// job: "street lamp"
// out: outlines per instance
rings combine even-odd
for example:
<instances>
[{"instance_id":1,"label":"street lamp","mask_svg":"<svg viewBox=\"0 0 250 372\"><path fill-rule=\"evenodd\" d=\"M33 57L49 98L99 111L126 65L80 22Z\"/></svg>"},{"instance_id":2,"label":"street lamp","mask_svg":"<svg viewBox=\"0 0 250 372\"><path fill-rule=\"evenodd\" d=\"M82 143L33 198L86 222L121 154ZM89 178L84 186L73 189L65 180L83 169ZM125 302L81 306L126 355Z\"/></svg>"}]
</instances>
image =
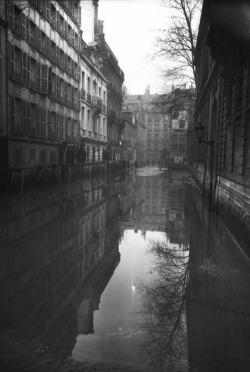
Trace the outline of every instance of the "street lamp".
<instances>
[{"instance_id":1,"label":"street lamp","mask_svg":"<svg viewBox=\"0 0 250 372\"><path fill-rule=\"evenodd\" d=\"M213 141L203 140L205 131L205 126L203 126L201 122L197 122L199 123L195 126L196 136L196 137L199 141L199 143L205 143L209 145L212 145Z\"/></svg>"}]
</instances>

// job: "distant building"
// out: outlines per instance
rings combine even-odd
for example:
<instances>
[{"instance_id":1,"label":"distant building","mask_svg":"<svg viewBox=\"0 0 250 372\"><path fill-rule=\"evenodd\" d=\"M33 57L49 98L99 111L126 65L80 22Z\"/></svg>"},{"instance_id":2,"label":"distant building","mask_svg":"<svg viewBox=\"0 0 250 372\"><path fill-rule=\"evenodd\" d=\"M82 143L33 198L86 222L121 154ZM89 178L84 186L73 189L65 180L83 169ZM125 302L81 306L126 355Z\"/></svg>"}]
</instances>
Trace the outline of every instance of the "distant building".
<instances>
[{"instance_id":1,"label":"distant building","mask_svg":"<svg viewBox=\"0 0 250 372\"><path fill-rule=\"evenodd\" d=\"M137 133L137 128L135 124L135 118L132 112L128 112L124 111L122 112L122 116L123 124L121 134L121 160L124 161L134 162L136 159L136 151L135 144Z\"/></svg>"},{"instance_id":2,"label":"distant building","mask_svg":"<svg viewBox=\"0 0 250 372\"><path fill-rule=\"evenodd\" d=\"M145 118L143 106L142 96L138 95L128 95L125 87L124 92L124 100L122 108L123 112L123 118L130 114L133 119L134 133L133 141L134 155L133 160L140 164L145 162Z\"/></svg>"}]
</instances>

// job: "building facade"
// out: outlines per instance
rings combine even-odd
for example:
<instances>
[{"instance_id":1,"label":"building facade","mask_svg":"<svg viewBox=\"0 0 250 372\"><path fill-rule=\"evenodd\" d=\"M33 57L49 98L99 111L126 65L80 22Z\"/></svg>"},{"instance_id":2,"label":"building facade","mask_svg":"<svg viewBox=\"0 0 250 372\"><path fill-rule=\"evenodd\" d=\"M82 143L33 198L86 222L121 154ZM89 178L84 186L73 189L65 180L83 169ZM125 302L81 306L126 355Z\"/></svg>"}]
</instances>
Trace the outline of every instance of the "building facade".
<instances>
[{"instance_id":1,"label":"building facade","mask_svg":"<svg viewBox=\"0 0 250 372\"><path fill-rule=\"evenodd\" d=\"M121 150L120 143L121 139L122 123L122 105L123 99L122 92L122 88L124 80L124 74L120 67L119 68L119 63L115 55L105 40L105 37L103 29L103 21L98 21L97 29L97 33L95 38L100 48L102 59L103 67L103 71L104 75L108 81L107 116L107 127L108 145L107 152L109 160L116 161L121 159Z\"/></svg>"},{"instance_id":2,"label":"building facade","mask_svg":"<svg viewBox=\"0 0 250 372\"><path fill-rule=\"evenodd\" d=\"M213 5L208 1L204 1L199 30L196 52L196 65L198 78L197 89L197 98L195 112L195 123L200 125L204 133L201 145L203 152L203 157L199 157L193 171L201 187L209 200L211 207L216 207L227 219L236 217L239 223L249 228L250 222L250 133L250 82L249 75L250 69L249 38L247 13L242 11L243 1L235 3L229 2L228 7L223 8L218 0ZM227 28L226 24L221 21L226 14L229 21L233 21L234 17L241 20L235 24L234 30Z\"/></svg>"},{"instance_id":3,"label":"building facade","mask_svg":"<svg viewBox=\"0 0 250 372\"><path fill-rule=\"evenodd\" d=\"M100 52L98 46L94 44L87 44L82 40L80 59L81 80L80 83L81 101L80 124L80 133L82 153L87 162L104 161L107 147L107 81L101 71L100 58Z\"/></svg>"},{"instance_id":4,"label":"building facade","mask_svg":"<svg viewBox=\"0 0 250 372\"><path fill-rule=\"evenodd\" d=\"M79 144L79 112L80 108L79 85L80 80L79 67L79 58L80 6L80 1L67 2L35 1L9 1L1 2L5 7L5 33L3 47L7 53L6 64L2 70L7 69L5 85L8 110L1 113L3 117L0 136L1 146L1 157L6 159L1 165L1 172L6 176L8 170L24 169L37 167L52 166L56 164L64 164L75 158L75 154ZM71 157L68 150L74 146L74 154L71 150Z\"/></svg>"},{"instance_id":5,"label":"building facade","mask_svg":"<svg viewBox=\"0 0 250 372\"><path fill-rule=\"evenodd\" d=\"M141 95L128 95L125 87L123 93L124 97L123 108L122 106L124 118L129 115L130 115L133 121L134 135L133 141L134 155L133 161L139 164L143 164L145 161L145 139L146 135L145 116L145 112L143 108L143 100Z\"/></svg>"}]
</instances>

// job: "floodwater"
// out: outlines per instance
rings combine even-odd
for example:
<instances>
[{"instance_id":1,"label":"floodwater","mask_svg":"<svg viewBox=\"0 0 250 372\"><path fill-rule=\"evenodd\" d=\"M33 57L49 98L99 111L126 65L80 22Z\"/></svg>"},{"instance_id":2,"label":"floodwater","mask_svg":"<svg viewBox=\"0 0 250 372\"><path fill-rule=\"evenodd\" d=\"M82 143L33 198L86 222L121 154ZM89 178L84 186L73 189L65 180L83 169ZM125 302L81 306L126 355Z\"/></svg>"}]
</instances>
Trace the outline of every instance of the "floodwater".
<instances>
[{"instance_id":1,"label":"floodwater","mask_svg":"<svg viewBox=\"0 0 250 372\"><path fill-rule=\"evenodd\" d=\"M45 187L1 197L0 220L0 285L1 289L0 318L0 361L3 371L95 371L169 371L246 372L250 370L250 263L248 242L244 237L239 241L233 234L233 229L212 212L208 211L196 186L187 172L169 172L148 167L120 174L106 175L51 187Z\"/></svg>"}]
</instances>

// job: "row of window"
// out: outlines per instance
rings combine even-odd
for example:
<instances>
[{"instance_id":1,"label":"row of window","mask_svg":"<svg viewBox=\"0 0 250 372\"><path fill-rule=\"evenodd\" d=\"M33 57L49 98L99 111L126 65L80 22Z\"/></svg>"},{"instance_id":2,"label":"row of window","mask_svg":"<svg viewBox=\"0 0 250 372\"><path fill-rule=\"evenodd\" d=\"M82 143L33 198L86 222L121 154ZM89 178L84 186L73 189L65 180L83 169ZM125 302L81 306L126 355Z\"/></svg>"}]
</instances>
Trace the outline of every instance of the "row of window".
<instances>
[{"instance_id":1,"label":"row of window","mask_svg":"<svg viewBox=\"0 0 250 372\"><path fill-rule=\"evenodd\" d=\"M152 126L151 124L147 124L147 131L150 132L153 130L157 132L159 132L159 124L156 124ZM168 123L164 125L163 130L164 132L168 131Z\"/></svg>"},{"instance_id":2,"label":"row of window","mask_svg":"<svg viewBox=\"0 0 250 372\"><path fill-rule=\"evenodd\" d=\"M250 175L250 113L248 113L245 120L245 125L241 125L240 121L236 121L234 125L231 125L226 128L225 137L225 146L223 164L224 162L224 170L240 175Z\"/></svg>"},{"instance_id":3,"label":"row of window","mask_svg":"<svg viewBox=\"0 0 250 372\"><path fill-rule=\"evenodd\" d=\"M49 1L43 0L38 2L42 14L52 25L68 42L71 46L78 50L79 48L79 39L78 35L63 17L56 9L54 5ZM36 33L38 29L34 23L28 18L25 15L19 8L10 1L9 4L9 27L11 28L21 36L25 38L29 42L33 42Z\"/></svg>"},{"instance_id":4,"label":"row of window","mask_svg":"<svg viewBox=\"0 0 250 372\"><path fill-rule=\"evenodd\" d=\"M79 89L66 81L54 73L51 67L40 63L36 60L25 53L18 47L11 44L9 46L9 77L17 83L21 83L34 90L42 94L48 94L50 98L57 101L78 111L80 110L80 94Z\"/></svg>"},{"instance_id":5,"label":"row of window","mask_svg":"<svg viewBox=\"0 0 250 372\"><path fill-rule=\"evenodd\" d=\"M25 154L25 150L22 147L18 146L14 148L13 159L13 166L18 167L24 166L45 165L50 164L54 164L58 163L58 156L57 152L53 151L49 151L33 149L26 150L27 154Z\"/></svg>"},{"instance_id":6,"label":"row of window","mask_svg":"<svg viewBox=\"0 0 250 372\"><path fill-rule=\"evenodd\" d=\"M79 138L79 121L70 117L65 116L63 113L59 113L55 111L47 109L36 104L25 101L17 97L9 96L10 107L9 118L11 133L16 135L23 136L40 137L38 138L47 139L53 141L65 141L63 140L78 142Z\"/></svg>"},{"instance_id":7,"label":"row of window","mask_svg":"<svg viewBox=\"0 0 250 372\"><path fill-rule=\"evenodd\" d=\"M58 65L60 69L64 71L75 79L79 81L80 79L80 69L77 63L67 54L53 41L42 30L37 27L35 23L28 18L22 13L22 22L20 19L18 24L13 24L14 31L24 38L34 48L39 50L39 52L54 63Z\"/></svg>"}]
</instances>

